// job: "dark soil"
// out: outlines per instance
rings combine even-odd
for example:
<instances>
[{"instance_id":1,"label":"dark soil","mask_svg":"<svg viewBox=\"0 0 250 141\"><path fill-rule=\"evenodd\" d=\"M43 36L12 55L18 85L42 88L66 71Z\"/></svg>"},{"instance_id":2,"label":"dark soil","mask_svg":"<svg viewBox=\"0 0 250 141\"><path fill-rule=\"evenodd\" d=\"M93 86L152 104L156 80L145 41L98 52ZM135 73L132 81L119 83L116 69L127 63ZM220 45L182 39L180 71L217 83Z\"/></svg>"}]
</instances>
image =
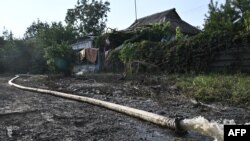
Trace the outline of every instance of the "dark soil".
<instances>
[{"instance_id":1,"label":"dark soil","mask_svg":"<svg viewBox=\"0 0 250 141\"><path fill-rule=\"evenodd\" d=\"M12 76L0 76L0 141L6 141L18 140L25 141L31 141L35 140L40 141L56 140L69 141L116 141L120 140L129 141L137 141L141 140L154 141L174 141L178 140L193 141L213 140L212 138L193 132L180 136L173 131L156 125L109 110L88 104L56 97L49 95L23 91L9 86L7 83ZM73 94L90 97L140 109L173 118L180 116L187 118L192 118L198 116L203 116L207 119L221 121L224 119L234 119L238 125L250 121L250 110L242 108L224 106L219 104L208 106L193 103L180 91L176 87L171 81L162 81L159 76L149 76L145 75L128 77L124 80L120 80L121 76L116 74L91 74L83 76L71 78L38 76L28 77L22 77L15 82L27 86L36 87L66 92Z\"/></svg>"}]
</instances>

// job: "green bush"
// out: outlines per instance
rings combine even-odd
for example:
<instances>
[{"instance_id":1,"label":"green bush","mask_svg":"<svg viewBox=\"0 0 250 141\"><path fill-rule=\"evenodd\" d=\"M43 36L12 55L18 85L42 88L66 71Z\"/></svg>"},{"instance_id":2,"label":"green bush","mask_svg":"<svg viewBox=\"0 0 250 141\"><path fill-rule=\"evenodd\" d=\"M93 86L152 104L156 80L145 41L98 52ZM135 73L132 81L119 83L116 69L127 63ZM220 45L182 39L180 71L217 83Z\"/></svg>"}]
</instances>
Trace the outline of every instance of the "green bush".
<instances>
[{"instance_id":1,"label":"green bush","mask_svg":"<svg viewBox=\"0 0 250 141\"><path fill-rule=\"evenodd\" d=\"M105 71L114 72L123 72L124 70L124 63L120 60L119 55L119 53L121 49L120 47L117 48L111 51L106 59L105 66Z\"/></svg>"},{"instance_id":2,"label":"green bush","mask_svg":"<svg viewBox=\"0 0 250 141\"><path fill-rule=\"evenodd\" d=\"M119 57L122 61L123 63L127 65L127 68L130 73L134 68L132 68L133 63L137 62L137 64L140 64L142 68L143 67L146 68L141 70L143 71L147 71L147 67L155 67L159 68L162 62L162 58L164 57L163 47L162 49L161 43L154 42L148 41L141 41L143 42L133 43L128 43L124 44L122 49L121 49ZM137 68L138 70L141 68Z\"/></svg>"},{"instance_id":3,"label":"green bush","mask_svg":"<svg viewBox=\"0 0 250 141\"><path fill-rule=\"evenodd\" d=\"M0 49L0 72L3 73L7 73L5 72L12 73L29 73L27 72L34 73L43 73L45 72L47 67L44 59L43 58L43 54L42 49L35 47L34 44L24 40L4 40L4 44Z\"/></svg>"},{"instance_id":4,"label":"green bush","mask_svg":"<svg viewBox=\"0 0 250 141\"><path fill-rule=\"evenodd\" d=\"M156 42L148 41L132 42L128 42L124 44L119 56L123 63L128 65L135 61L145 62L156 65L162 70L173 73L184 73L193 72L197 73L208 72L210 71L210 63L212 62L218 51L222 51L228 49L239 46L243 46L243 44L249 44L249 33L240 34L240 35L229 32L225 32L219 31L221 32L206 33L206 32L198 34L198 35L181 40L176 40L168 42Z\"/></svg>"},{"instance_id":5,"label":"green bush","mask_svg":"<svg viewBox=\"0 0 250 141\"><path fill-rule=\"evenodd\" d=\"M155 42L163 42L163 41L167 42L173 40L175 38L175 34L170 28L170 23L168 22L163 24L159 23L158 23L135 29L134 34L134 36L130 39L125 42L126 43L131 42L129 43L134 43L143 41L145 40Z\"/></svg>"},{"instance_id":6,"label":"green bush","mask_svg":"<svg viewBox=\"0 0 250 141\"><path fill-rule=\"evenodd\" d=\"M73 65L75 61L75 55L72 49L67 43L63 42L61 43L63 44L55 44L52 46L45 49L45 56L44 56L47 61L47 63L49 67L50 72L55 73L62 73L65 75L71 75L71 70L72 72Z\"/></svg>"},{"instance_id":7,"label":"green bush","mask_svg":"<svg viewBox=\"0 0 250 141\"><path fill-rule=\"evenodd\" d=\"M167 41L174 39L175 37L174 33L170 30L170 23L161 24L159 23L155 23L157 24L150 25L143 27L138 28L133 30L117 31L113 30L111 33L107 33L100 36L96 37L94 42L94 46L98 48L101 47L106 47L106 50L113 49L117 47L118 47L124 43L133 43L140 42L145 40L154 42ZM110 44L108 45L106 45L106 40L109 40Z\"/></svg>"}]
</instances>

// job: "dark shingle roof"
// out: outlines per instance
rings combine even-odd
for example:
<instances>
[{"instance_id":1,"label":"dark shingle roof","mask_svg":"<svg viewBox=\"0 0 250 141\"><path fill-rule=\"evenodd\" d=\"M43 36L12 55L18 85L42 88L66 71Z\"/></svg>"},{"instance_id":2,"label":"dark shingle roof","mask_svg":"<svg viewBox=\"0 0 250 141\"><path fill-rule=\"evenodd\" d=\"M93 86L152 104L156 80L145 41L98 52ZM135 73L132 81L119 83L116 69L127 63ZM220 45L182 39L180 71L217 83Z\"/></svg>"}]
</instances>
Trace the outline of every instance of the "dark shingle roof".
<instances>
[{"instance_id":1,"label":"dark shingle roof","mask_svg":"<svg viewBox=\"0 0 250 141\"><path fill-rule=\"evenodd\" d=\"M174 32L177 26L179 26L184 34L189 34L193 35L198 33L201 31L186 22L182 20L176 11L174 7L173 9L168 10L158 13L147 16L139 19L134 22L128 29L135 29L135 28L144 26L153 24L154 23L159 23L170 22L171 28Z\"/></svg>"}]
</instances>

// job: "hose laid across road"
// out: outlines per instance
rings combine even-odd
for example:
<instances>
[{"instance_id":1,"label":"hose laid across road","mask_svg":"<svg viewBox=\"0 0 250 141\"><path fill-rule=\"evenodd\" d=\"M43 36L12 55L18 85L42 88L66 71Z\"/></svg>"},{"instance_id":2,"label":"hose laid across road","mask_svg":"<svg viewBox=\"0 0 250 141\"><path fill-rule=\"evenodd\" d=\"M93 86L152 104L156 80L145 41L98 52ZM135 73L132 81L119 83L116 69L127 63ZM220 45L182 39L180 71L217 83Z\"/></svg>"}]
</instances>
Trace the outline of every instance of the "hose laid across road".
<instances>
[{"instance_id":1,"label":"hose laid across road","mask_svg":"<svg viewBox=\"0 0 250 141\"><path fill-rule=\"evenodd\" d=\"M82 96L79 96L71 94L60 92L43 89L37 88L28 87L20 85L13 83L14 80L20 77L18 76L20 75L15 75L17 76L8 81L9 85L16 87L20 89L25 90L42 93L48 94L60 97L78 101L87 103L102 107L115 111L129 115L147 121L154 123L158 125L179 131L184 132L184 130L182 127L181 129L180 122L183 120L178 118L174 119L162 116L152 113L144 111L129 107L116 104L109 102L104 101Z\"/></svg>"}]
</instances>

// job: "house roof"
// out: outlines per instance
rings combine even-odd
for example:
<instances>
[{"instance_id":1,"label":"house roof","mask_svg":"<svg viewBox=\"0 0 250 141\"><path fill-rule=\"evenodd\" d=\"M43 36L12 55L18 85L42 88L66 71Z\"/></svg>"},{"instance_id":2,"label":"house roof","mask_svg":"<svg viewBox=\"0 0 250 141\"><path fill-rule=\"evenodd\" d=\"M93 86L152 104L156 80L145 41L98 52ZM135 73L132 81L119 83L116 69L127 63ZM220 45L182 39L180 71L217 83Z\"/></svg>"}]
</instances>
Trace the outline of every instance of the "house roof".
<instances>
[{"instance_id":1,"label":"house roof","mask_svg":"<svg viewBox=\"0 0 250 141\"><path fill-rule=\"evenodd\" d=\"M161 12L150 15L136 20L128 29L135 29L135 28L144 26L149 25L156 23L161 23L170 22L171 29L174 31L175 31L176 27L180 27L182 32L185 34L189 34L193 35L198 33L201 31L186 22L182 20L176 11L175 8Z\"/></svg>"}]
</instances>

